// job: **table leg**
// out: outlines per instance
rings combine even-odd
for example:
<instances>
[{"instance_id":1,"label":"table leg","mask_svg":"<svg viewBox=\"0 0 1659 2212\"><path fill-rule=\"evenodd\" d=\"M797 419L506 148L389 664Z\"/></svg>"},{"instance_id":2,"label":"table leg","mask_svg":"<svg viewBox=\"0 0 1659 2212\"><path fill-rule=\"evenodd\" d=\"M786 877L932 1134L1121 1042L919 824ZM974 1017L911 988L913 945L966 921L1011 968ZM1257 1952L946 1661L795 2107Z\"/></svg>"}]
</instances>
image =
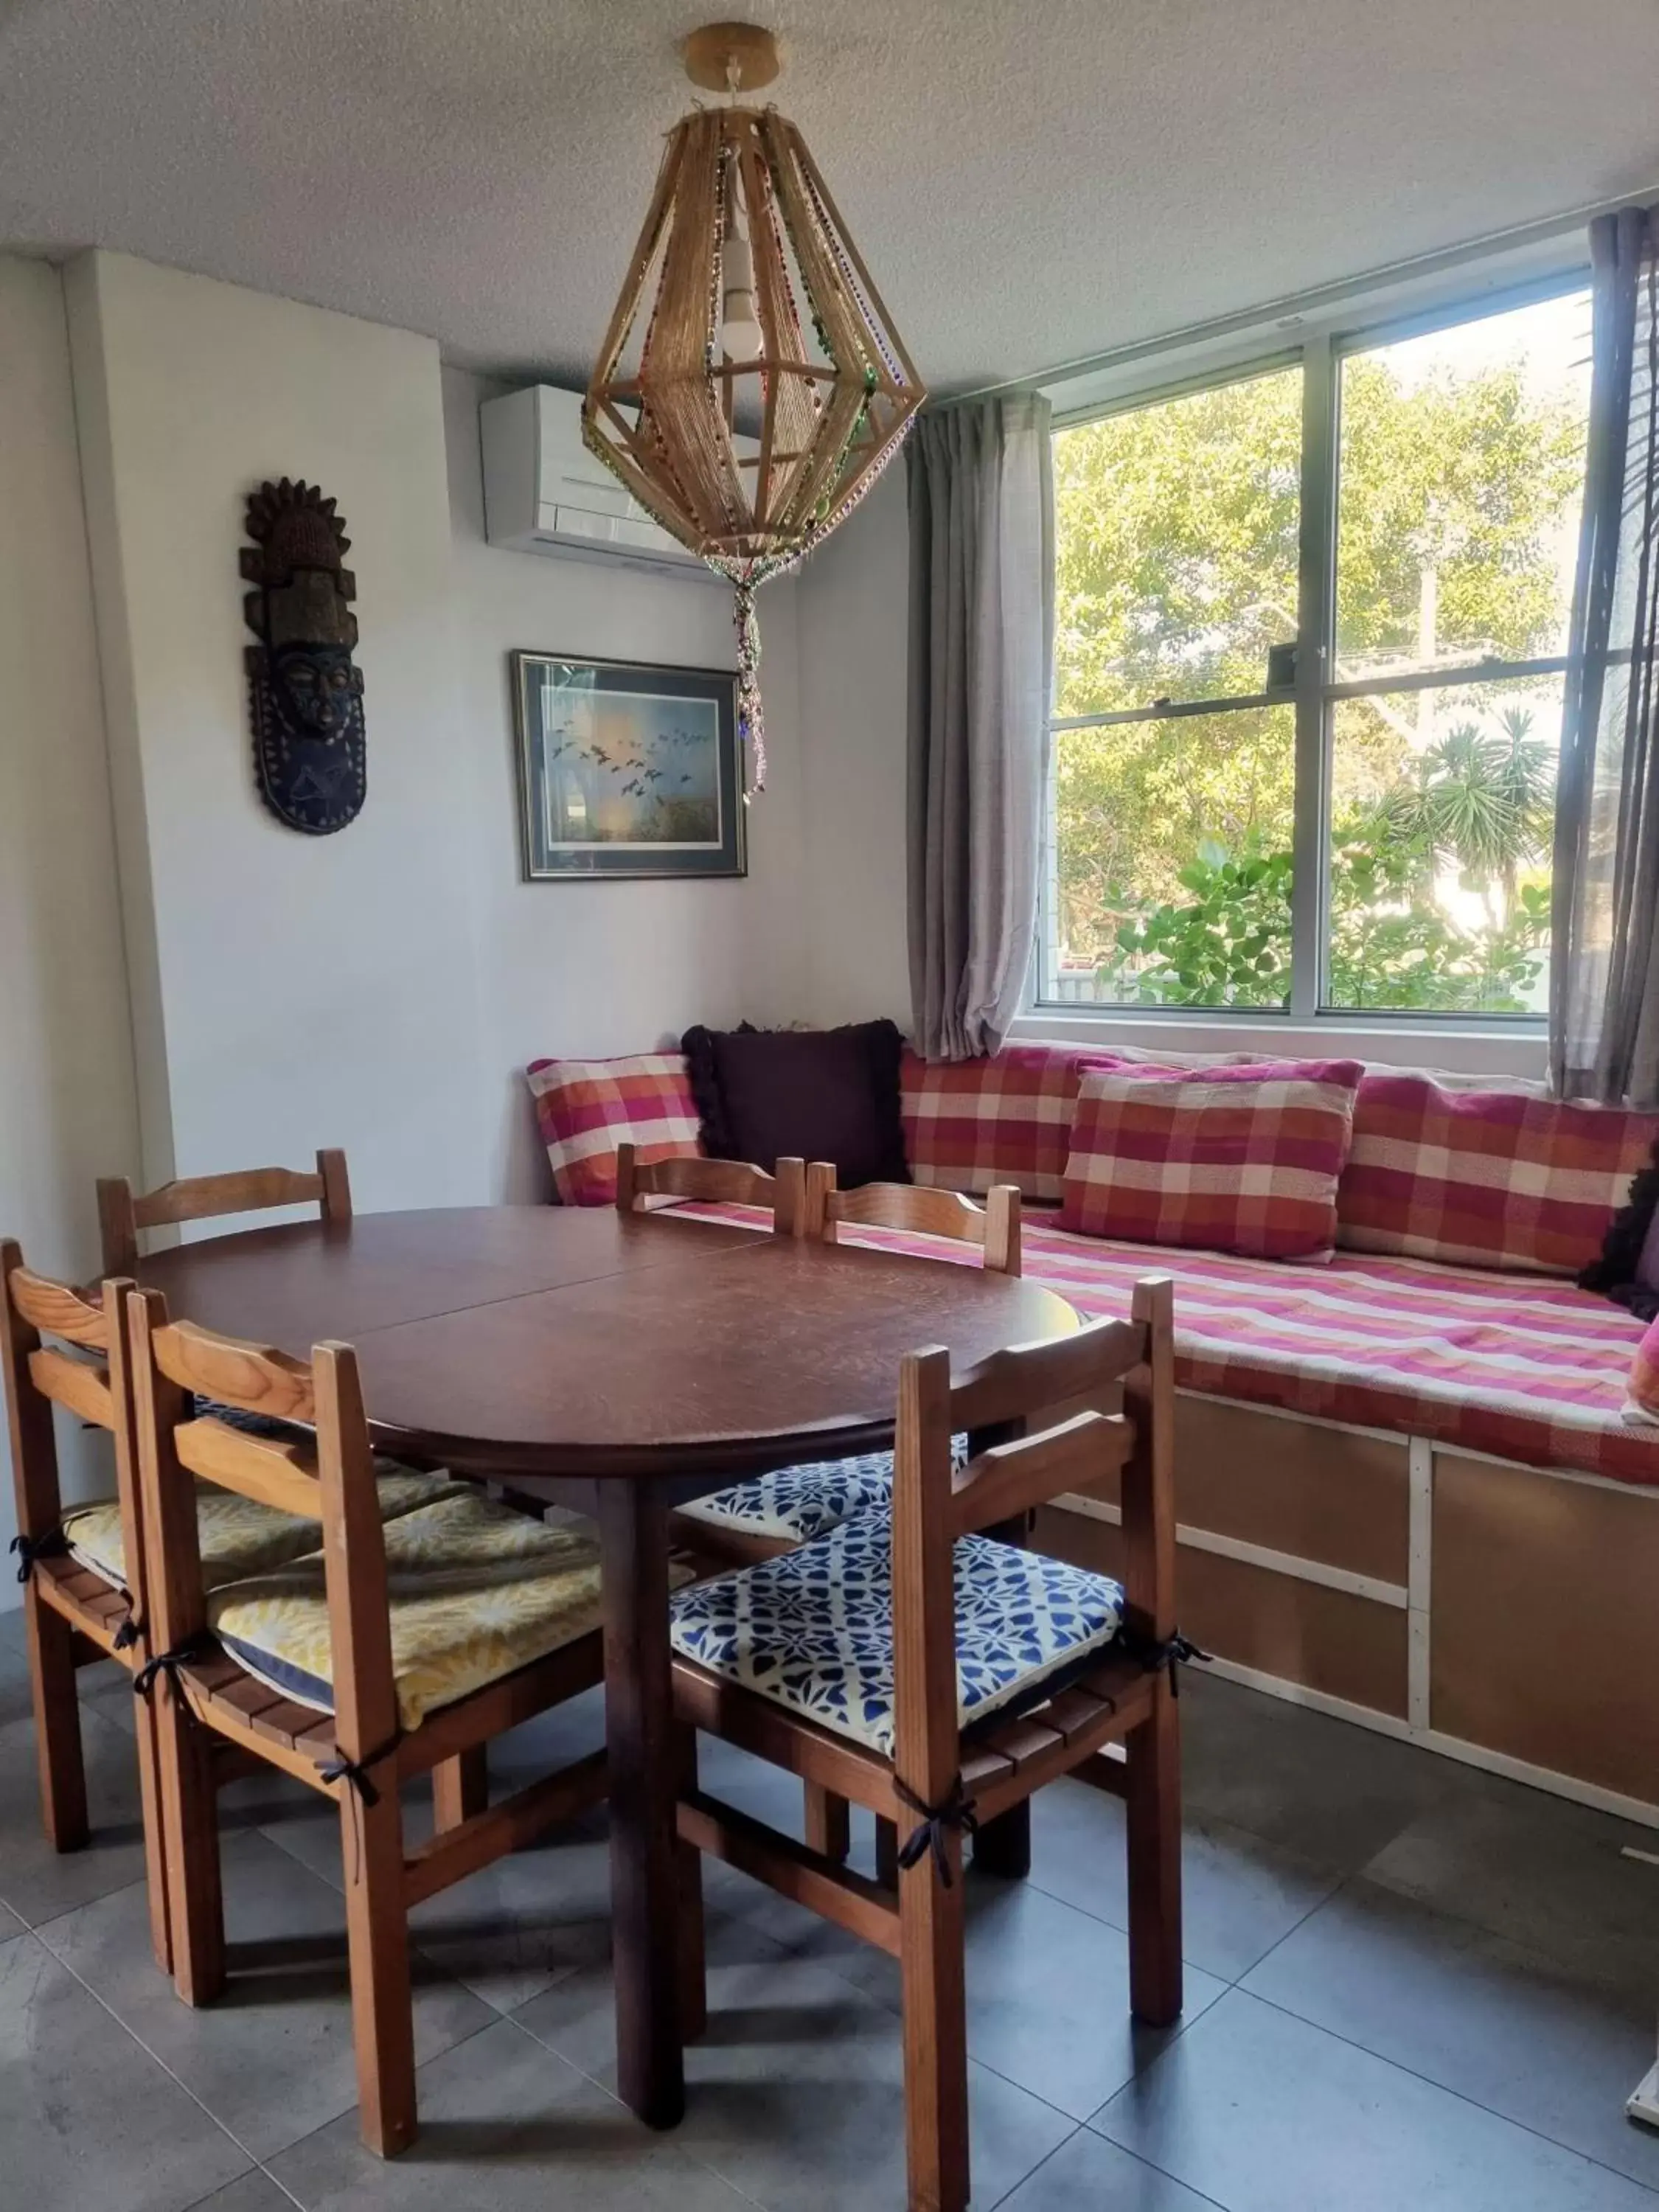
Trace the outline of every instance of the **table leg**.
<instances>
[{"instance_id":1,"label":"table leg","mask_svg":"<svg viewBox=\"0 0 1659 2212\"><path fill-rule=\"evenodd\" d=\"M618 2084L622 2100L650 2127L672 2128L683 2117L684 2096L680 1990L675 1796L679 1762L673 1728L668 1621L668 1509L650 1481L616 1479L600 1485L599 1507L605 1607L605 1652Z\"/></svg>"}]
</instances>

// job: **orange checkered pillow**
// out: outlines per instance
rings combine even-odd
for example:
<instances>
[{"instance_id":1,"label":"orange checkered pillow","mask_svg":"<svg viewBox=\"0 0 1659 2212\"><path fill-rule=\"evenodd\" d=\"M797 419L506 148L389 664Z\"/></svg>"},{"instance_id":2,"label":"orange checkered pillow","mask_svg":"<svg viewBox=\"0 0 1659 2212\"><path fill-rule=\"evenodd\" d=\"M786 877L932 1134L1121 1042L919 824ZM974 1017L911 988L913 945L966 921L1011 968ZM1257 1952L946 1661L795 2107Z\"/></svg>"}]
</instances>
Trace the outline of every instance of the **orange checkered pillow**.
<instances>
[{"instance_id":1,"label":"orange checkered pillow","mask_svg":"<svg viewBox=\"0 0 1659 2212\"><path fill-rule=\"evenodd\" d=\"M624 1140L635 1144L644 1162L701 1152L698 1112L690 1088L684 1054L671 1052L591 1061L543 1060L531 1064L526 1073L560 1200L568 1205L591 1206L615 1203L617 1146Z\"/></svg>"},{"instance_id":2,"label":"orange checkered pillow","mask_svg":"<svg viewBox=\"0 0 1659 2212\"><path fill-rule=\"evenodd\" d=\"M1074 1117L1062 1191L1061 1226L1085 1234L1129 1242L1200 1248L1263 1259L1328 1258L1335 1238L1337 1187L1348 1148L1361 1066L1358 1062L1332 1061L1216 1067L1186 1075L1085 1073Z\"/></svg>"},{"instance_id":3,"label":"orange checkered pillow","mask_svg":"<svg viewBox=\"0 0 1659 2212\"><path fill-rule=\"evenodd\" d=\"M1594 1261L1612 1218L1659 1134L1659 1115L1551 1100L1527 1091L1449 1090L1421 1076L1369 1074L1361 1085L1350 1155L1339 1195L1339 1242L1346 1249L1484 1267L1571 1274Z\"/></svg>"}]
</instances>

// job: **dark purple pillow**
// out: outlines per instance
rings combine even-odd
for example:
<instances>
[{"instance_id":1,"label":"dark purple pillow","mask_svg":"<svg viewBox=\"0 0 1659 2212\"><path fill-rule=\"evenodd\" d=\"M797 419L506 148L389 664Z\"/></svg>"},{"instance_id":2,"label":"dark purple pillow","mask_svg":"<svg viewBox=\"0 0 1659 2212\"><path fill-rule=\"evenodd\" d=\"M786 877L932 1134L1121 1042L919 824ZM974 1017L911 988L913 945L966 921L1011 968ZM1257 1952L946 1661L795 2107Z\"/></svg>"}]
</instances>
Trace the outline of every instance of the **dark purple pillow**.
<instances>
[{"instance_id":1,"label":"dark purple pillow","mask_svg":"<svg viewBox=\"0 0 1659 2212\"><path fill-rule=\"evenodd\" d=\"M1659 1143L1655 1143L1650 1165L1638 1172L1632 1182L1626 1205L1613 1216L1599 1256L1581 1271L1576 1280L1581 1287L1603 1294L1646 1322L1659 1318Z\"/></svg>"},{"instance_id":2,"label":"dark purple pillow","mask_svg":"<svg viewBox=\"0 0 1659 2212\"><path fill-rule=\"evenodd\" d=\"M709 1157L745 1161L771 1171L781 1156L834 1163L840 1188L876 1181L908 1182L900 1113L901 1033L891 1021L882 1020L825 1030L761 1030L746 1025L732 1032L694 1027L681 1040Z\"/></svg>"}]
</instances>

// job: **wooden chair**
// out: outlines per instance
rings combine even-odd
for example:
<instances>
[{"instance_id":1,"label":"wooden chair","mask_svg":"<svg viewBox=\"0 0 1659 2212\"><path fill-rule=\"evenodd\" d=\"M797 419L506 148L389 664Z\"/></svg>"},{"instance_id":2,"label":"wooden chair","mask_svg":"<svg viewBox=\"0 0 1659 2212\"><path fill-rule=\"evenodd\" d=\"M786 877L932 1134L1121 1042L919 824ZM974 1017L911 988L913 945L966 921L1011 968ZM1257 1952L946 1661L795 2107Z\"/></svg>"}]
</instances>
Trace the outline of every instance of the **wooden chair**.
<instances>
[{"instance_id":1,"label":"wooden chair","mask_svg":"<svg viewBox=\"0 0 1659 2212\"><path fill-rule=\"evenodd\" d=\"M48 1839L59 1852L78 1850L88 1842L88 1803L76 1679L78 1667L110 1657L135 1673L149 1658L144 1567L123 1300L128 1284L106 1281L98 1304L26 1267L17 1243L0 1240L0 1310L4 1332L4 1383L19 1534L13 1548L20 1554L43 1822ZM76 1559L69 1551L53 1422L54 1404L113 1437L122 1579L114 1580ZM158 1809L155 1743L148 1714L140 1713L136 1735L152 1943L164 1972L171 1966L165 1860ZM75 1358L58 1346L68 1345L92 1358Z\"/></svg>"},{"instance_id":2,"label":"wooden chair","mask_svg":"<svg viewBox=\"0 0 1659 2212\"><path fill-rule=\"evenodd\" d=\"M855 1520L824 1540L847 1554L838 1605L856 1588L860 1547L890 1544L891 1609L880 1596L854 1645L787 1556L678 1594L673 1603L674 1683L678 1716L900 1826L907 1838L893 1886L866 1879L696 1789L682 1796L679 1836L898 1957L902 1967L909 2204L929 2212L961 2212L969 2197L962 1869L963 1834L1121 1741L1127 1830L1131 2007L1137 2019L1167 2026L1182 2008L1179 1758L1174 1663L1188 1651L1175 1620L1171 1293L1165 1279L1139 1285L1130 1322L1097 1321L1070 1338L997 1353L956 1382L943 1349L907 1357L899 1378L896 1468L890 1528ZM1125 1595L1121 1626L1110 1642L1111 1585L1030 1553L990 1545L973 1534L1072 1489L1090 1489L1121 1469ZM1030 1671L1012 1710L963 1724L963 1710L993 1703L1006 1679L983 1665L987 1601L1011 1581L1057 1577L1048 1665ZM1088 1413L1041 1428L1043 1409L1123 1385L1121 1413ZM976 1590L977 1632L957 1646L957 1589ZM863 1677L880 1711L883 1632L891 1664L891 1711L874 1717ZM791 1650L788 1670L768 1662L768 1617ZM951 1437L965 1429L978 1447L964 1468L952 1469ZM1091 1636L1060 1634L1062 1621L1092 1621ZM828 1663L819 1674L809 1660L821 1644Z\"/></svg>"},{"instance_id":3,"label":"wooden chair","mask_svg":"<svg viewBox=\"0 0 1659 2212\"><path fill-rule=\"evenodd\" d=\"M120 1178L100 1178L97 1186L104 1275L131 1276L138 1266L140 1232L154 1228L311 1203L318 1205L324 1221L349 1221L352 1210L345 1153L338 1150L318 1151L314 1172L309 1174L278 1168L245 1170L174 1181L142 1195L135 1195L129 1182Z\"/></svg>"},{"instance_id":4,"label":"wooden chair","mask_svg":"<svg viewBox=\"0 0 1659 2212\"><path fill-rule=\"evenodd\" d=\"M714 1567L742 1566L781 1554L870 1504L885 1504L890 1487L890 1455L877 1454L865 1462L833 1462L754 1477L690 1504L674 1517L675 1540ZM1020 1193L1012 1185L994 1188L982 1207L954 1193L891 1183L870 1184L846 1193L836 1190L834 1165L812 1162L805 1170L800 1232L808 1238L835 1243L842 1224L921 1231L978 1247L988 1267L1017 1276L1020 1273Z\"/></svg>"},{"instance_id":5,"label":"wooden chair","mask_svg":"<svg viewBox=\"0 0 1659 2212\"><path fill-rule=\"evenodd\" d=\"M1021 1275L1021 1194L1015 1185L994 1186L981 1207L957 1193L912 1185L875 1182L847 1191L837 1190L834 1165L812 1162L806 1170L807 1233L835 1243L842 1224L925 1233L974 1245L982 1252L986 1267L1015 1277Z\"/></svg>"},{"instance_id":6,"label":"wooden chair","mask_svg":"<svg viewBox=\"0 0 1659 2212\"><path fill-rule=\"evenodd\" d=\"M440 1796L436 1833L410 1850L404 1843L398 1785L477 1754L490 1738L602 1680L596 1545L530 1522L468 1490L427 1509L517 1524L515 1567L532 1540L550 1560L540 1654L410 1718L404 1710L386 1558L417 1516L382 1524L356 1356L348 1346L321 1345L307 1364L168 1320L160 1292L131 1291L127 1300L140 1481L153 1617L149 1679L173 1917L174 1983L186 2002L205 2004L223 1988L227 1960L208 1748L221 1738L338 1803L347 1887L348 1939L362 2130L371 2150L390 2156L413 2140L416 2111L407 1913L413 1905L594 1804L605 1795L605 1755L600 1751L490 1807L456 1818ZM286 1567L283 1609L291 1619L296 1577L321 1644L333 1709L288 1696L233 1656L213 1626L269 1585L258 1580L205 1593L198 1540L195 1480L321 1521L322 1551ZM312 1426L315 1437L265 1437L191 1411L198 1400ZM433 1519L419 1534L426 1552L400 1554L400 1594L426 1559L452 1577L459 1553L447 1524ZM471 1680L487 1665L473 1656Z\"/></svg>"},{"instance_id":7,"label":"wooden chair","mask_svg":"<svg viewBox=\"0 0 1659 2212\"><path fill-rule=\"evenodd\" d=\"M650 1163L641 1162L635 1145L626 1141L617 1146L617 1207L623 1214L641 1211L645 1200L653 1197L713 1203L744 1204L771 1212L774 1234L796 1237L805 1231L805 1165L799 1158L779 1158L773 1175L747 1164L694 1157L673 1157Z\"/></svg>"}]
</instances>

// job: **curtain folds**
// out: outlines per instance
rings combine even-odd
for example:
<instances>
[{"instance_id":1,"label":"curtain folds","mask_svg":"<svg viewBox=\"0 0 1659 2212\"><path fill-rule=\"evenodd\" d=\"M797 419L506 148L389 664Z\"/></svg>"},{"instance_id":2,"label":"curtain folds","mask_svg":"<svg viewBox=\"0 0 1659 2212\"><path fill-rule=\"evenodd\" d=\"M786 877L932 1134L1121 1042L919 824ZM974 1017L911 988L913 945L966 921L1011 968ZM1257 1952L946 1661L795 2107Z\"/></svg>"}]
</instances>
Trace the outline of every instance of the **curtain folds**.
<instances>
[{"instance_id":1,"label":"curtain folds","mask_svg":"<svg viewBox=\"0 0 1659 2212\"><path fill-rule=\"evenodd\" d=\"M1048 402L1024 394L952 405L918 417L907 447L910 529L908 772L909 950L915 1048L929 1059L964 1059L997 1049L1022 1001L1035 937L1052 651L1054 519Z\"/></svg>"},{"instance_id":2,"label":"curtain folds","mask_svg":"<svg viewBox=\"0 0 1659 2212\"><path fill-rule=\"evenodd\" d=\"M1627 210L1592 223L1594 365L1583 519L1573 604L1555 836L1550 1020L1551 1086L1560 1097L1659 1106L1659 210Z\"/></svg>"}]
</instances>

